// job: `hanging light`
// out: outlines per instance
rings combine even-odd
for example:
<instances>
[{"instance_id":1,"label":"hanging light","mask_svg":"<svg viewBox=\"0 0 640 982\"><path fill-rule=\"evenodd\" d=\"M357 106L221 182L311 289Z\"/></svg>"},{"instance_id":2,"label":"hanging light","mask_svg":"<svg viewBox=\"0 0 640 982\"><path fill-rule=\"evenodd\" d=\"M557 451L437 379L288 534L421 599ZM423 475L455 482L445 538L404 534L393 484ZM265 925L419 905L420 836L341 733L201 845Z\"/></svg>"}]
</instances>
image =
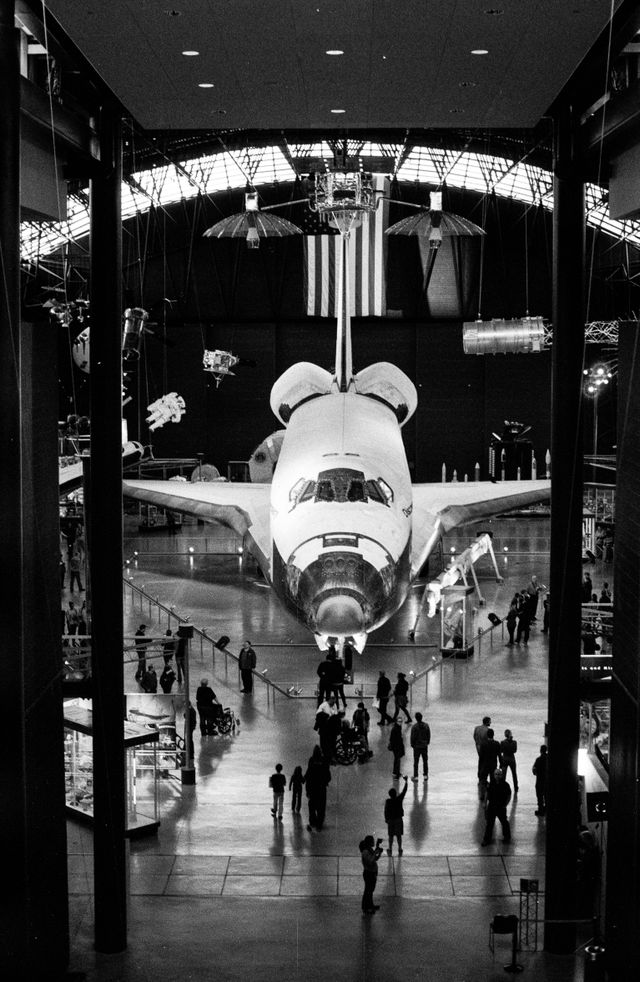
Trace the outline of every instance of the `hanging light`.
<instances>
[{"instance_id":1,"label":"hanging light","mask_svg":"<svg viewBox=\"0 0 640 982\"><path fill-rule=\"evenodd\" d=\"M609 385L611 381L617 373L617 364L613 361L608 362L600 362L583 370L584 382L583 388L586 395L595 398Z\"/></svg>"}]
</instances>

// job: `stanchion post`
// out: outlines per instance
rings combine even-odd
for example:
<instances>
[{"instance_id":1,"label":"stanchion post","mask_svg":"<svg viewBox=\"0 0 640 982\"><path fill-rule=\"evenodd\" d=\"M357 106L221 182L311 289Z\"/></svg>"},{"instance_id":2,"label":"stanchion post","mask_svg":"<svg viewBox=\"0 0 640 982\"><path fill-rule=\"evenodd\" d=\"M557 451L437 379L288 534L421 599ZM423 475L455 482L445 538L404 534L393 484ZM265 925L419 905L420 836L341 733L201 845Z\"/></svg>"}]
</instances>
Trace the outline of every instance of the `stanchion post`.
<instances>
[{"instance_id":1,"label":"stanchion post","mask_svg":"<svg viewBox=\"0 0 640 982\"><path fill-rule=\"evenodd\" d=\"M194 762L192 752L192 741L190 691L189 679L190 663L190 648L193 635L193 625L180 624L177 631L179 642L185 644L184 674L185 720L184 736L185 744L185 763L181 770L181 780L183 785L192 785L196 783Z\"/></svg>"}]
</instances>

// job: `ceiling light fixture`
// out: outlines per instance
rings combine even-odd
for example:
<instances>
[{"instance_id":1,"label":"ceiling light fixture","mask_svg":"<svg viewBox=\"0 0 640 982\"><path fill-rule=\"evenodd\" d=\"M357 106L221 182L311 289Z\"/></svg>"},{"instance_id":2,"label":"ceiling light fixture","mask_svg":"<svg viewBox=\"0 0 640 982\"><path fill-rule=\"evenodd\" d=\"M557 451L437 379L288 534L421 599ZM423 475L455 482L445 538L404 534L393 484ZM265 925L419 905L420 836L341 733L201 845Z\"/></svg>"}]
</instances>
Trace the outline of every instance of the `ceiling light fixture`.
<instances>
[{"instance_id":1,"label":"ceiling light fixture","mask_svg":"<svg viewBox=\"0 0 640 982\"><path fill-rule=\"evenodd\" d=\"M328 49L325 53L330 56L340 56L344 54L344 51L340 49Z\"/></svg>"},{"instance_id":2,"label":"ceiling light fixture","mask_svg":"<svg viewBox=\"0 0 640 982\"><path fill-rule=\"evenodd\" d=\"M329 111L333 114L343 114L347 111L344 109L332 109Z\"/></svg>"},{"instance_id":3,"label":"ceiling light fixture","mask_svg":"<svg viewBox=\"0 0 640 982\"><path fill-rule=\"evenodd\" d=\"M199 56L200 52L196 50L185 50L181 52L183 56L188 57L190 57Z\"/></svg>"},{"instance_id":4,"label":"ceiling light fixture","mask_svg":"<svg viewBox=\"0 0 640 982\"><path fill-rule=\"evenodd\" d=\"M474 87L478 84L474 81L463 81L459 83L459 87L462 88Z\"/></svg>"},{"instance_id":5,"label":"ceiling light fixture","mask_svg":"<svg viewBox=\"0 0 640 982\"><path fill-rule=\"evenodd\" d=\"M476 49L472 49L471 52L472 55L485 55L489 54L488 49L483 49L480 48Z\"/></svg>"},{"instance_id":6,"label":"ceiling light fixture","mask_svg":"<svg viewBox=\"0 0 640 982\"><path fill-rule=\"evenodd\" d=\"M206 82L202 82L204 83L198 83L198 87L205 89L210 89L214 87L214 83Z\"/></svg>"}]
</instances>

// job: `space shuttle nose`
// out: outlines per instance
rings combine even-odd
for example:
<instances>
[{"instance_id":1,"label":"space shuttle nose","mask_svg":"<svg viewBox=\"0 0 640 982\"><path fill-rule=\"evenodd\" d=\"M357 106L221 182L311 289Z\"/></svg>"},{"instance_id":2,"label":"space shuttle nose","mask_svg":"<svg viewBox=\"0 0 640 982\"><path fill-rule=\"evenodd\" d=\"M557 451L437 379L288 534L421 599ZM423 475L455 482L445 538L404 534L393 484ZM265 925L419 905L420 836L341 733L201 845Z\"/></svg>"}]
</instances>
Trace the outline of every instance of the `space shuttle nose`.
<instances>
[{"instance_id":1,"label":"space shuttle nose","mask_svg":"<svg viewBox=\"0 0 640 982\"><path fill-rule=\"evenodd\" d=\"M347 635L360 633L364 630L365 622L364 612L360 603L353 597L342 595L334 595L321 601L318 607L316 615L316 630L322 634L333 635Z\"/></svg>"}]
</instances>

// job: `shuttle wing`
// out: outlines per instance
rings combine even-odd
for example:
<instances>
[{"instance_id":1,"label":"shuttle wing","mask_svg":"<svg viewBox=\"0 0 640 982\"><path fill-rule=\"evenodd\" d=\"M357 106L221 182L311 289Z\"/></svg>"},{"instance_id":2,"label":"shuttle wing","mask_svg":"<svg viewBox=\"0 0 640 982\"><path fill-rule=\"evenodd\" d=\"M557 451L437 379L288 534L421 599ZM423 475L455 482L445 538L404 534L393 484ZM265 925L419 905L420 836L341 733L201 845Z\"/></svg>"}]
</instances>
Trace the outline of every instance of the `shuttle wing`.
<instances>
[{"instance_id":1,"label":"shuttle wing","mask_svg":"<svg viewBox=\"0 0 640 982\"><path fill-rule=\"evenodd\" d=\"M204 520L220 522L246 538L250 549L266 576L270 577L270 484L227 483L223 482L201 482L193 483L177 481L127 480L123 482L123 495L165 509L188 514Z\"/></svg>"},{"instance_id":2,"label":"shuttle wing","mask_svg":"<svg viewBox=\"0 0 640 982\"><path fill-rule=\"evenodd\" d=\"M420 484L413 486L413 517L411 575L416 576L440 536L455 527L522 507L550 500L550 480L527 481Z\"/></svg>"}]
</instances>

